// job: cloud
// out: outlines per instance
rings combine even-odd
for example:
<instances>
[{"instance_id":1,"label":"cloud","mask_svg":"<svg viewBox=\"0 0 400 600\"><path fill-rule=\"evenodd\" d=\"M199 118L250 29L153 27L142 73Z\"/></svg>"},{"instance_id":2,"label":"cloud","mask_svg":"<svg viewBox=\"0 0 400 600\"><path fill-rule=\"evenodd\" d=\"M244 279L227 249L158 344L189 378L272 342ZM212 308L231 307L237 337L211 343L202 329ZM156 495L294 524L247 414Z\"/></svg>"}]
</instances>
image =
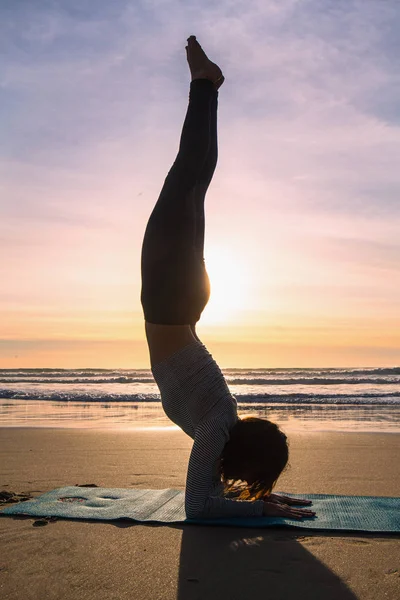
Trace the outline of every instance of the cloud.
<instances>
[{"instance_id":1,"label":"cloud","mask_svg":"<svg viewBox=\"0 0 400 600\"><path fill-rule=\"evenodd\" d=\"M260 262L260 279L269 280L265 264L295 280L306 276L318 286L325 259L339 279L343 263L366 266L365 278L376 276L377 270L395 270L397 258L396 242L400 221L398 191L400 183L399 72L399 13L397 0L252 0L197 1L159 0L100 2L23 0L3 3L0 30L0 50L8 57L0 75L2 139L0 149L2 252L11 253L8 267L3 265L3 276L12 283L16 265L28 281L23 289L28 295L36 265L42 281L50 282L80 299L80 284L93 276L112 281L116 263L124 265L121 279L140 278L136 260L133 271L125 255L129 251L138 259L145 223L176 153L188 96L189 75L184 48L188 34L196 34L211 58L222 65L227 80L219 94L219 163L207 200L207 239L226 238L226 244L238 245L248 258ZM62 268L54 269L52 255L62 261ZM101 271L101 256L113 256ZM79 272L79 283L71 277L75 269Z\"/></svg>"}]
</instances>

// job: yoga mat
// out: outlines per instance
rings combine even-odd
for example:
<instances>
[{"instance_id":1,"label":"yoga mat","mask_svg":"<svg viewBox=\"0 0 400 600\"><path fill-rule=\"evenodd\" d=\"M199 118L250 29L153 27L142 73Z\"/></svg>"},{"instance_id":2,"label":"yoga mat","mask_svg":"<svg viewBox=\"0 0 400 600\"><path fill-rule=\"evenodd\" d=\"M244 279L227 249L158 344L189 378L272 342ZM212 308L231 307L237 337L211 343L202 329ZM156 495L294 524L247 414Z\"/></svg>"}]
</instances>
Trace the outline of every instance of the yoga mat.
<instances>
[{"instance_id":1,"label":"yoga mat","mask_svg":"<svg viewBox=\"0 0 400 600\"><path fill-rule=\"evenodd\" d=\"M295 494L299 498L306 498L313 501L313 508L316 512L316 518L298 521L280 517L254 517L186 519L184 507L184 491L172 489L153 490L149 489L134 489L68 486L50 491L32 500L14 504L0 511L4 515L26 514L36 517L59 517L77 519L98 519L102 520L131 519L139 522L160 523L194 523L212 525L226 525L242 527L256 527L285 526L311 530L380 532L396 533L400 531L400 499L391 497L345 496L314 494Z\"/></svg>"}]
</instances>

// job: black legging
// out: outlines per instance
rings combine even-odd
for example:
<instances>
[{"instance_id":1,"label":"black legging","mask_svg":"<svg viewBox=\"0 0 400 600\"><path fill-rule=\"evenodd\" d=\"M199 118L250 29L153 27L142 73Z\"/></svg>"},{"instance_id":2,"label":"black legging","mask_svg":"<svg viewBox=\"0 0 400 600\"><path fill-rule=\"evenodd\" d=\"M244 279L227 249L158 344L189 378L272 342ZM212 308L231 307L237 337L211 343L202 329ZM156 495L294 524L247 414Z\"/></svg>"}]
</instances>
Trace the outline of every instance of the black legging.
<instances>
[{"instance_id":1,"label":"black legging","mask_svg":"<svg viewBox=\"0 0 400 600\"><path fill-rule=\"evenodd\" d=\"M178 155L166 178L160 195L148 221L143 241L141 261L142 282L141 301L146 321L157 324L182 325L195 325L210 298L210 285L204 262L204 244L205 222L204 206L205 196L216 167L218 154L217 141L217 116L218 92L211 81L206 79L196 79L190 83L189 103L182 131Z\"/></svg>"}]
</instances>

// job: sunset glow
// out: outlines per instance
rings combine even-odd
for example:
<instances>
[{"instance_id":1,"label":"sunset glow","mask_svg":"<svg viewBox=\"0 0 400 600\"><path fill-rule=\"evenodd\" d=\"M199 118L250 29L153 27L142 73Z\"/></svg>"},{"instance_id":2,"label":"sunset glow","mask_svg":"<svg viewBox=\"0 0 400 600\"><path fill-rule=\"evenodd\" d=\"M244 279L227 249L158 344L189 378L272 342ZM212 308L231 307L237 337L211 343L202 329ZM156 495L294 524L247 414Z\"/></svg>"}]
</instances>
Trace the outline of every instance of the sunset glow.
<instances>
[{"instance_id":1,"label":"sunset glow","mask_svg":"<svg viewBox=\"0 0 400 600\"><path fill-rule=\"evenodd\" d=\"M395 0L382 3L349 1L336 3L304 2L193 2L188 6L175 2L117 2L10 3L1 20L0 32L8 54L1 80L2 101L0 111L2 124L0 220L1 224L0 367L145 367L149 365L140 300L140 251L146 224L177 151L187 104L190 78L184 49L188 35L195 34L210 56L222 66L226 80L219 93L219 160L206 200L206 265L211 281L211 299L196 330L222 366L394 366L400 363L400 212L398 44L399 12Z\"/></svg>"},{"instance_id":2,"label":"sunset glow","mask_svg":"<svg viewBox=\"0 0 400 600\"><path fill-rule=\"evenodd\" d=\"M206 326L211 325L229 325L234 326L241 312L248 310L252 285L251 271L249 263L246 264L246 259L233 254L227 246L210 245L206 253L206 267L211 283L211 295L210 300L201 317L201 324Z\"/></svg>"}]
</instances>

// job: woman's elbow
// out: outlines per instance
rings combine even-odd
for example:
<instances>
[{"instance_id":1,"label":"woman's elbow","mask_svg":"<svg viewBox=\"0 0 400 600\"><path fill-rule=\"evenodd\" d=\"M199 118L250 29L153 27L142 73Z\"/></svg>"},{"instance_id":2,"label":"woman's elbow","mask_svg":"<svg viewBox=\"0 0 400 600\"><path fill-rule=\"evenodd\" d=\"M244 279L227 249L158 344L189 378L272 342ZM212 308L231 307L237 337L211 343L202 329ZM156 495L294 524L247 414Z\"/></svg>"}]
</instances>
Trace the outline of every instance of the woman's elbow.
<instances>
[{"instance_id":1,"label":"woman's elbow","mask_svg":"<svg viewBox=\"0 0 400 600\"><path fill-rule=\"evenodd\" d=\"M195 506L185 503L185 509L186 517L189 519L200 519L205 517L205 507L203 506L198 506L200 505Z\"/></svg>"}]
</instances>

